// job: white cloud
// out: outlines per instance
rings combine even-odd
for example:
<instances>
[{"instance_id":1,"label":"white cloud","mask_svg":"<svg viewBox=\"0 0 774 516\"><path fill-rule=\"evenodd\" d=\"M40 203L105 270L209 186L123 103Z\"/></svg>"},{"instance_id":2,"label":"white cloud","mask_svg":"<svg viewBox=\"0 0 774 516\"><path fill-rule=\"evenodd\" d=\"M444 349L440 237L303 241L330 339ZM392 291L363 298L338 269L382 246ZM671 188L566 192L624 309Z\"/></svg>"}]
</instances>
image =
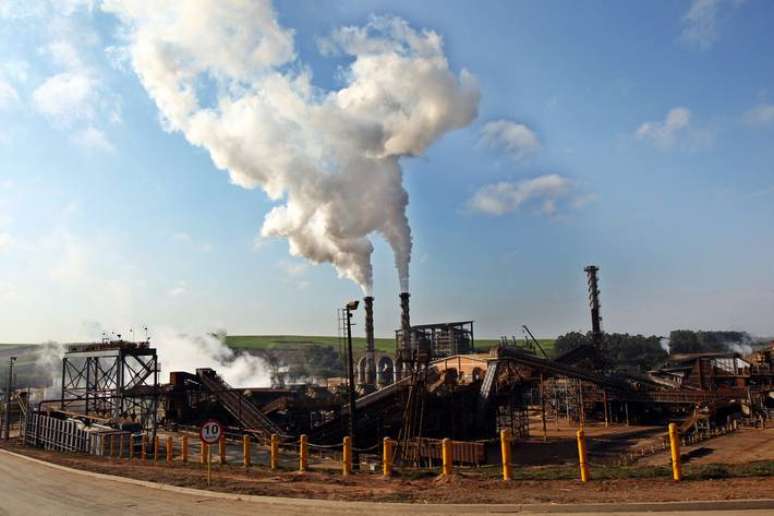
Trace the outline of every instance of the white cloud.
<instances>
[{"instance_id":1,"label":"white cloud","mask_svg":"<svg viewBox=\"0 0 774 516\"><path fill-rule=\"evenodd\" d=\"M8 83L0 79L0 110L5 109L19 102L19 96L14 87Z\"/></svg>"},{"instance_id":2,"label":"white cloud","mask_svg":"<svg viewBox=\"0 0 774 516\"><path fill-rule=\"evenodd\" d=\"M12 244L12 238L10 234L5 232L0 232L0 253L8 249Z\"/></svg>"},{"instance_id":3,"label":"white cloud","mask_svg":"<svg viewBox=\"0 0 774 516\"><path fill-rule=\"evenodd\" d=\"M743 2L739 0L693 0L689 9L682 19L683 27L681 34L682 40L689 44L697 47L701 49L707 49L711 47L718 37L717 30L718 19L721 9L727 6L737 7Z\"/></svg>"},{"instance_id":4,"label":"white cloud","mask_svg":"<svg viewBox=\"0 0 774 516\"><path fill-rule=\"evenodd\" d=\"M0 66L4 72L5 75L14 82L19 83L25 83L29 76L29 70L30 66L27 61L19 59L11 59L4 62Z\"/></svg>"},{"instance_id":5,"label":"white cloud","mask_svg":"<svg viewBox=\"0 0 774 516\"><path fill-rule=\"evenodd\" d=\"M189 289L187 283L184 281L179 281L174 287L167 291L167 296L175 298L180 297L188 293Z\"/></svg>"},{"instance_id":6,"label":"white cloud","mask_svg":"<svg viewBox=\"0 0 774 516\"><path fill-rule=\"evenodd\" d=\"M308 268L308 264L304 262L300 262L284 260L281 260L278 264L278 266L287 276L292 277L297 277L305 274Z\"/></svg>"},{"instance_id":7,"label":"white cloud","mask_svg":"<svg viewBox=\"0 0 774 516\"><path fill-rule=\"evenodd\" d=\"M81 73L64 72L50 77L33 92L33 101L37 110L43 114L60 123L67 125L78 119L89 119L93 117L93 97L95 85L94 81L89 75Z\"/></svg>"},{"instance_id":8,"label":"white cloud","mask_svg":"<svg viewBox=\"0 0 774 516\"><path fill-rule=\"evenodd\" d=\"M47 52L55 64L72 71L80 71L84 66L80 56L78 52L72 44L68 40L60 39L49 43L47 48Z\"/></svg>"},{"instance_id":9,"label":"white cloud","mask_svg":"<svg viewBox=\"0 0 774 516\"><path fill-rule=\"evenodd\" d=\"M642 124L636 131L636 137L641 140L649 141L662 148L670 148L676 143L678 138L689 126L691 118L691 112L687 109L683 107L677 107L670 110L663 122L647 122Z\"/></svg>"},{"instance_id":10,"label":"white cloud","mask_svg":"<svg viewBox=\"0 0 774 516\"><path fill-rule=\"evenodd\" d=\"M766 103L761 103L747 112L745 114L744 118L747 123L751 125L766 125L774 122L774 104Z\"/></svg>"},{"instance_id":11,"label":"white cloud","mask_svg":"<svg viewBox=\"0 0 774 516\"><path fill-rule=\"evenodd\" d=\"M188 233L184 232L178 232L173 234L171 238L175 241L182 242L191 242L192 240L191 236Z\"/></svg>"},{"instance_id":12,"label":"white cloud","mask_svg":"<svg viewBox=\"0 0 774 516\"><path fill-rule=\"evenodd\" d=\"M557 209L557 200L569 198L575 187L572 181L567 178L557 174L548 174L531 179L515 182L500 182L484 186L469 200L469 207L475 211L492 215L501 215L515 211L527 203L536 203L544 214L553 215Z\"/></svg>"},{"instance_id":13,"label":"white cloud","mask_svg":"<svg viewBox=\"0 0 774 516\"><path fill-rule=\"evenodd\" d=\"M508 120L501 119L488 122L484 126L481 131L480 144L492 149L503 151L516 160L520 160L534 154L540 149L541 145L537 136L530 128L525 125Z\"/></svg>"},{"instance_id":14,"label":"white cloud","mask_svg":"<svg viewBox=\"0 0 774 516\"><path fill-rule=\"evenodd\" d=\"M115 150L114 146L110 142L102 131L94 127L90 126L86 128L76 131L71 137L72 142L88 150L93 150L107 152L111 152Z\"/></svg>"}]
</instances>

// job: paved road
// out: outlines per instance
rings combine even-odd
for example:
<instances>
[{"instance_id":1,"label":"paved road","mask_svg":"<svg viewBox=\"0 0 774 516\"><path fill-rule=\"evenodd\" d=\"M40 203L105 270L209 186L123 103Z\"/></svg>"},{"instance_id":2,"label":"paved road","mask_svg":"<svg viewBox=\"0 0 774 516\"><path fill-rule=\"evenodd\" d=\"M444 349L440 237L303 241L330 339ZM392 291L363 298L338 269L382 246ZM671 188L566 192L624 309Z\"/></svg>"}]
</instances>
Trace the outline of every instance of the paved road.
<instances>
[{"instance_id":1,"label":"paved road","mask_svg":"<svg viewBox=\"0 0 774 516\"><path fill-rule=\"evenodd\" d=\"M221 497L192 490L164 490L142 484L113 480L105 476L78 472L19 457L0 450L0 516L139 514L147 515L199 515L203 514L232 515L280 514L285 515L329 515L368 514L369 516L403 514L500 514L517 513L525 515L566 512L566 508L558 507L539 509L516 505L508 506L415 505L352 503L264 497L244 497L249 499L239 500L230 495ZM680 512L682 516L732 515L771 515L774 503L767 509L742 510L728 506L729 512L711 510ZM578 516L586 514L599 514L602 510L609 515L639 514L624 506L612 507L586 506L584 512L573 512Z\"/></svg>"}]
</instances>

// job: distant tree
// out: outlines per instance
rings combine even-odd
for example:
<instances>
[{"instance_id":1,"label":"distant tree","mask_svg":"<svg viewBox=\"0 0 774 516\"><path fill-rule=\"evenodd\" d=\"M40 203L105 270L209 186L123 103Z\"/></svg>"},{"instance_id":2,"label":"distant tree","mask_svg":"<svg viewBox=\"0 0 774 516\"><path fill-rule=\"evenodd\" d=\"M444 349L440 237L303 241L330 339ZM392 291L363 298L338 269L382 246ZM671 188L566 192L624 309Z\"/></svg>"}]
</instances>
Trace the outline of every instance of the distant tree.
<instances>
[{"instance_id":1,"label":"distant tree","mask_svg":"<svg viewBox=\"0 0 774 516\"><path fill-rule=\"evenodd\" d=\"M555 340L554 347L554 353L556 356L561 355L584 344L591 344L591 340L590 335L574 331L575 332L570 332L560 336Z\"/></svg>"},{"instance_id":2,"label":"distant tree","mask_svg":"<svg viewBox=\"0 0 774 516\"><path fill-rule=\"evenodd\" d=\"M614 369L625 370L647 371L655 367L666 359L667 354L660 344L660 337L654 335L647 337L640 335L634 335L614 333L604 335L605 342L608 354L607 359ZM592 344L591 335L578 332L570 332L557 337L554 348L555 352L558 356L583 344Z\"/></svg>"},{"instance_id":3,"label":"distant tree","mask_svg":"<svg viewBox=\"0 0 774 516\"><path fill-rule=\"evenodd\" d=\"M723 352L731 350L733 345L740 345L744 344L749 345L753 340L747 332L739 331L703 331L681 330L675 330L670 333L670 353L677 353Z\"/></svg>"},{"instance_id":4,"label":"distant tree","mask_svg":"<svg viewBox=\"0 0 774 516\"><path fill-rule=\"evenodd\" d=\"M696 332L689 330L674 330L670 332L669 341L670 353L697 353L702 351L700 343Z\"/></svg>"}]
</instances>

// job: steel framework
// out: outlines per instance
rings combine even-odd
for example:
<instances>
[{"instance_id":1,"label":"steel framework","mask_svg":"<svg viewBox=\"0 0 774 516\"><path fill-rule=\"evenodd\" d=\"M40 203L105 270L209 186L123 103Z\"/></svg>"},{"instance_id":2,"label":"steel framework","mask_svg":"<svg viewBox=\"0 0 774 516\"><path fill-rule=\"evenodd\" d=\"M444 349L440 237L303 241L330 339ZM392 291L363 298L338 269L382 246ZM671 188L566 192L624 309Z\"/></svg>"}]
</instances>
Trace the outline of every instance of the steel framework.
<instances>
[{"instance_id":1,"label":"steel framework","mask_svg":"<svg viewBox=\"0 0 774 516\"><path fill-rule=\"evenodd\" d=\"M148 342L135 343L121 341L98 344L70 346L63 358L60 408L108 418L128 418L140 422L147 429L155 431L159 395L158 380L159 370L156 350L150 347Z\"/></svg>"}]
</instances>

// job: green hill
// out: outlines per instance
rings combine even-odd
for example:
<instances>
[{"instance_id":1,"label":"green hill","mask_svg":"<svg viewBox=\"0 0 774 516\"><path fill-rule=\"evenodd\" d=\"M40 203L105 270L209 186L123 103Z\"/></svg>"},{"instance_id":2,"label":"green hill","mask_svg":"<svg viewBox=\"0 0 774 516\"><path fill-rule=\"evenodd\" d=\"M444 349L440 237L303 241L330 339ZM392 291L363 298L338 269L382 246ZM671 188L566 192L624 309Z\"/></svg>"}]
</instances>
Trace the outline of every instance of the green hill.
<instances>
[{"instance_id":1,"label":"green hill","mask_svg":"<svg viewBox=\"0 0 774 516\"><path fill-rule=\"evenodd\" d=\"M227 337L226 341L229 346L236 349L281 349L285 350L302 348L311 345L329 346L337 348L339 344L339 338L334 336L305 336L283 335L260 335L254 336L234 335ZM375 342L377 350L391 353L395 351L395 341L391 338L376 338ZM499 343L499 339L476 339L475 344L477 351L487 351ZM540 344L548 354L552 355L554 339L539 339ZM353 337L353 348L357 351L365 349L365 337Z\"/></svg>"}]
</instances>

